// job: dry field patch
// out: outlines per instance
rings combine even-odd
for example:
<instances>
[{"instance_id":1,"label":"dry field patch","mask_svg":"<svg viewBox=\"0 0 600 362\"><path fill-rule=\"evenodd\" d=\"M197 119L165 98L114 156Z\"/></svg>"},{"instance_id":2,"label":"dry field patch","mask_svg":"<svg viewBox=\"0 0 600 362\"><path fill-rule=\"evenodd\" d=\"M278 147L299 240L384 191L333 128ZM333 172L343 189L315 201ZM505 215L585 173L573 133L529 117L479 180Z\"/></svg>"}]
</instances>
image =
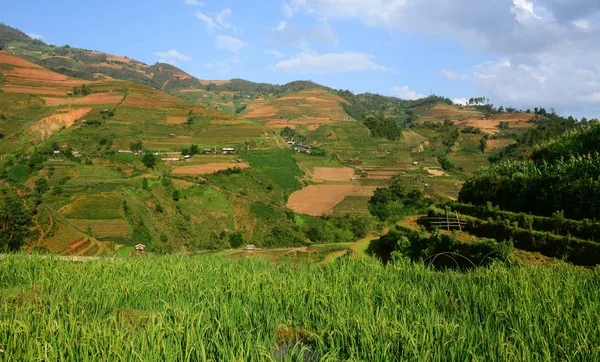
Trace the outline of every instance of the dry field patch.
<instances>
[{"instance_id":1,"label":"dry field patch","mask_svg":"<svg viewBox=\"0 0 600 362\"><path fill-rule=\"evenodd\" d=\"M7 85L2 88L5 92L12 93L36 94L39 95L53 95L62 96L66 94L66 91L60 89L49 87L22 86L11 85Z\"/></svg>"},{"instance_id":2,"label":"dry field patch","mask_svg":"<svg viewBox=\"0 0 600 362\"><path fill-rule=\"evenodd\" d=\"M172 173L175 175L196 175L209 174L224 170L231 168L240 168L244 169L250 167L250 165L246 163L206 163L208 164L200 165L180 166L174 168Z\"/></svg>"},{"instance_id":3,"label":"dry field patch","mask_svg":"<svg viewBox=\"0 0 600 362\"><path fill-rule=\"evenodd\" d=\"M93 108L83 108L81 109L65 109L61 111L62 113L55 114L43 119L31 126L31 130L38 133L41 140L47 139L50 135L64 127L68 127L72 126L74 122L88 114Z\"/></svg>"},{"instance_id":4,"label":"dry field patch","mask_svg":"<svg viewBox=\"0 0 600 362\"><path fill-rule=\"evenodd\" d=\"M318 181L349 181L354 175L354 169L345 167L343 168L316 167L315 167L313 171L313 180Z\"/></svg>"},{"instance_id":5,"label":"dry field patch","mask_svg":"<svg viewBox=\"0 0 600 362\"><path fill-rule=\"evenodd\" d=\"M187 121L187 117L183 116L167 116L166 120L166 124L175 125L185 124Z\"/></svg>"},{"instance_id":6,"label":"dry field patch","mask_svg":"<svg viewBox=\"0 0 600 362\"><path fill-rule=\"evenodd\" d=\"M48 106L73 105L93 105L114 104L118 103L122 100L123 96L119 95L115 95L110 92L105 93L95 93L84 97L78 98L54 98L42 97Z\"/></svg>"},{"instance_id":7,"label":"dry field patch","mask_svg":"<svg viewBox=\"0 0 600 362\"><path fill-rule=\"evenodd\" d=\"M359 185L311 185L301 190L293 193L288 200L287 207L296 212L308 215L315 216L327 215L332 213L334 207L342 201L347 195L360 189Z\"/></svg>"}]
</instances>

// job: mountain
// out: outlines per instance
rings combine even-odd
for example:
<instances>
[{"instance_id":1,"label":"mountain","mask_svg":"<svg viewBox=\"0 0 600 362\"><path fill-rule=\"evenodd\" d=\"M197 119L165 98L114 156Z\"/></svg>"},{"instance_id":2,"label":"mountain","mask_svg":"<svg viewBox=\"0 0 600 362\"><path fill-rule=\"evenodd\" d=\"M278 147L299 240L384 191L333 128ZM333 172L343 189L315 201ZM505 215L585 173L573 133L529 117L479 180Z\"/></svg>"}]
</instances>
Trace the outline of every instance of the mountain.
<instances>
[{"instance_id":1,"label":"mountain","mask_svg":"<svg viewBox=\"0 0 600 362\"><path fill-rule=\"evenodd\" d=\"M5 191L0 196L25 223L13 226L22 232L25 247L65 255L111 255L128 253L140 242L156 253L221 249L249 243L263 247L315 245L330 241L351 242L385 226L410 203L420 209L439 200L457 199L462 184L479 169L499 159L526 157L532 145L551 138L576 123L541 109L531 112L497 108L489 104L455 105L448 98L433 96L413 101L369 93L356 95L348 91L331 89L308 81L296 81L281 86L235 79L224 81L202 81L167 63L149 66L132 59L88 50L51 46L31 38L17 30L2 25L0 35L7 47L0 55L0 184ZM410 199L375 208L369 203L378 188L400 187Z\"/></svg>"}]
</instances>

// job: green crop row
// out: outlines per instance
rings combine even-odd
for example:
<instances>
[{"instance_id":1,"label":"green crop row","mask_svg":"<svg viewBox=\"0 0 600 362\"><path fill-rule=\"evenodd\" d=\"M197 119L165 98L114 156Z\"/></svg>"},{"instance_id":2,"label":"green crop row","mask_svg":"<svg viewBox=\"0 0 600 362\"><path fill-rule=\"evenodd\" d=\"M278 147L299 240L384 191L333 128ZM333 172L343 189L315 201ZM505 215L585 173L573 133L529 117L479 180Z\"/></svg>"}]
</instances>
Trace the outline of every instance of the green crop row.
<instances>
[{"instance_id":1,"label":"green crop row","mask_svg":"<svg viewBox=\"0 0 600 362\"><path fill-rule=\"evenodd\" d=\"M441 273L400 259L385 266L370 258L351 260L344 258L325 264L297 265L256 259L232 260L212 255L132 258L76 263L47 258L10 255L0 261L0 359L14 361L289 361L297 360L352 361L498 361L599 360L600 289L595 287L600 280L600 269L576 268L562 263L546 267L493 265L463 273Z\"/></svg>"}]
</instances>

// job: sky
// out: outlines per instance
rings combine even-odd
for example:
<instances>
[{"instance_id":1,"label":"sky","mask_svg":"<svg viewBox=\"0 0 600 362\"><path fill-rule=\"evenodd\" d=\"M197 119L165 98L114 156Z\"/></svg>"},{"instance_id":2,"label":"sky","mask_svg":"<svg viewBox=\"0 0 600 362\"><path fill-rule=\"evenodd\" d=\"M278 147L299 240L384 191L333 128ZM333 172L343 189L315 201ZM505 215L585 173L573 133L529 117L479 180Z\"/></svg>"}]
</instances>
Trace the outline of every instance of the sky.
<instances>
[{"instance_id":1,"label":"sky","mask_svg":"<svg viewBox=\"0 0 600 362\"><path fill-rule=\"evenodd\" d=\"M539 107L578 117L600 117L600 0L269 0L261 1L235 0L105 0L101 1L63 0L3 0L0 6L0 21L52 44L73 46L127 56L147 63L168 62L201 79L222 79L241 78L255 81L282 84L295 80L309 80L338 89L348 89L356 93L370 92L415 99L434 93L460 102L471 97L486 96L493 104L525 109Z\"/></svg>"}]
</instances>

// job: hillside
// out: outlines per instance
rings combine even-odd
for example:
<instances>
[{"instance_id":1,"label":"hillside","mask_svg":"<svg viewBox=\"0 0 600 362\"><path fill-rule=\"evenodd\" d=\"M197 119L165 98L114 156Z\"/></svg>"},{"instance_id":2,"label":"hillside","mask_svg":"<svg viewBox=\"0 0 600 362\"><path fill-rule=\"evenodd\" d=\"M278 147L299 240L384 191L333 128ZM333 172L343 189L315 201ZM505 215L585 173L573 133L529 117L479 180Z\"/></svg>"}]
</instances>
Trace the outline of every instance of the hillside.
<instances>
[{"instance_id":1,"label":"hillside","mask_svg":"<svg viewBox=\"0 0 600 362\"><path fill-rule=\"evenodd\" d=\"M562 118L541 109L531 113L484 104L462 107L443 97L432 96L412 101L368 93L356 95L348 91L330 89L308 81L297 81L280 86L235 79L228 81L202 81L169 64L146 65L133 59L67 47L54 47L31 39L14 28L0 27L0 33L9 49L0 53L0 154L2 158L0 177L7 188L3 196L22 215L24 224L15 223L29 249L45 250L64 255L101 255L128 254L136 243L143 243L156 253L221 249L251 243L261 247L315 246L328 243L348 243L381 231L407 215L423 211L427 206L458 198L462 186L479 168L501 159L526 157L531 146L573 127L575 120ZM403 189L401 201L375 207L372 203L377 190L389 187Z\"/></svg>"}]
</instances>

